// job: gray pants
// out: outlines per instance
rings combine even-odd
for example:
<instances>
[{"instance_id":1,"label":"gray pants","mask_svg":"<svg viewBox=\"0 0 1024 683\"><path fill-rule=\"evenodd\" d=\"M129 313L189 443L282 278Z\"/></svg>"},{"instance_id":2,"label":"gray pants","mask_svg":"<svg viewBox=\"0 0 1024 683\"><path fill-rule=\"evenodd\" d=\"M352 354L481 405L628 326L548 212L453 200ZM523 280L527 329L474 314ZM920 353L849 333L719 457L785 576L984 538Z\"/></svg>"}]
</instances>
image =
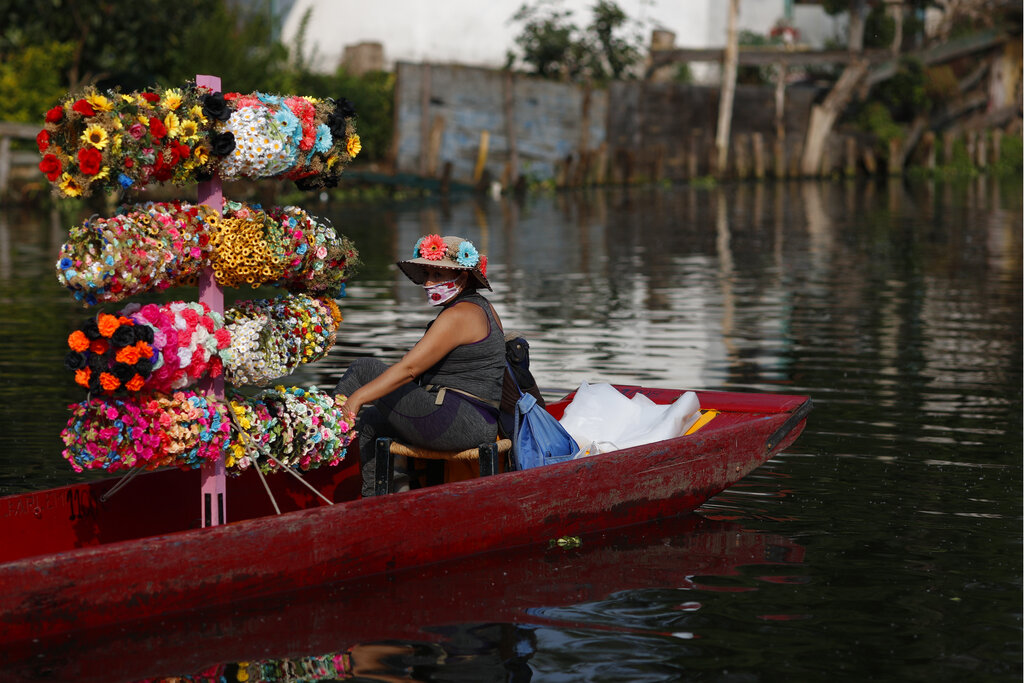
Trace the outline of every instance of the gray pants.
<instances>
[{"instance_id":1,"label":"gray pants","mask_svg":"<svg viewBox=\"0 0 1024 683\"><path fill-rule=\"evenodd\" d=\"M356 422L362 475L362 496L367 497L374 495L375 468L375 442L378 437L390 437L408 445L442 451L469 449L497 438L497 424L495 411L455 392L446 391L442 405L436 405L437 394L426 390L417 384L408 383L362 408ZM379 376L388 366L375 358L359 358L353 361L335 387L334 393L348 396L358 388Z\"/></svg>"}]
</instances>

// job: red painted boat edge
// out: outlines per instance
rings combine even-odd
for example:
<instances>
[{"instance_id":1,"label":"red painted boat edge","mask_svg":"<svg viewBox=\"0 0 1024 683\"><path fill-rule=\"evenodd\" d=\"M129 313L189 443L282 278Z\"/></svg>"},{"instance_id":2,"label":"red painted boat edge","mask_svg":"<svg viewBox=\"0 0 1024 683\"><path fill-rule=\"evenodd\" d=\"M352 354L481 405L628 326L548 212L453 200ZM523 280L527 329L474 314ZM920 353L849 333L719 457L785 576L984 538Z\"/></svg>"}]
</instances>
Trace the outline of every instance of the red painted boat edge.
<instances>
[{"instance_id":1,"label":"red painted boat edge","mask_svg":"<svg viewBox=\"0 0 1024 683\"><path fill-rule=\"evenodd\" d=\"M360 500L201 530L194 530L29 558L0 565L0 576L6 589L0 596L0 639L10 641L71 631L138 618L139 614L174 614L200 605L224 604L292 589L368 576L568 535L583 535L689 511L738 480L797 438L805 423L802 416L772 448L764 445L792 416L783 406L810 404L802 396L774 402L775 411L723 428L654 444L524 472L516 472L380 498Z\"/></svg>"}]
</instances>

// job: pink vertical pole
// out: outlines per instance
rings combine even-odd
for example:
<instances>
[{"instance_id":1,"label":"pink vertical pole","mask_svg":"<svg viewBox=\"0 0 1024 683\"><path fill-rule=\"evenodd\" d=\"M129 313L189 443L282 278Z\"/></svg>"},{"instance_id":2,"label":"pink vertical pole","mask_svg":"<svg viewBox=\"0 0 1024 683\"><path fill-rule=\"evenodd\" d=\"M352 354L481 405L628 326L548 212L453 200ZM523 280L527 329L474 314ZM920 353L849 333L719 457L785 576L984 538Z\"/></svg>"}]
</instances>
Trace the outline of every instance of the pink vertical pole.
<instances>
[{"instance_id":1,"label":"pink vertical pole","mask_svg":"<svg viewBox=\"0 0 1024 683\"><path fill-rule=\"evenodd\" d=\"M226 482L224 458L222 454L215 462L202 465L201 471L201 518L203 527L212 526L226 523ZM224 295L210 267L205 267L200 275L199 284L199 298L212 310L220 313L224 313ZM218 213L222 213L223 200L221 179L215 174L212 179L198 184L198 201L215 209ZM223 376L205 380L200 387L204 389L213 400L224 400L225 394ZM196 86L207 86L215 93L221 91L221 78L216 76L196 75Z\"/></svg>"}]
</instances>

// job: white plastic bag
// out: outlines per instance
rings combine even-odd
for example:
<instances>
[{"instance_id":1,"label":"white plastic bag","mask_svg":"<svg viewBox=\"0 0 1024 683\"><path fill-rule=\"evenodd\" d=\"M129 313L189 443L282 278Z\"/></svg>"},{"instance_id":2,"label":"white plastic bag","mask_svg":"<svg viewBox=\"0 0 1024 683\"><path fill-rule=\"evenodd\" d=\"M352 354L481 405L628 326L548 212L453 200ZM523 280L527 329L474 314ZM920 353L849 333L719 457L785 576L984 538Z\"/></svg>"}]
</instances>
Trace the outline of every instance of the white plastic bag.
<instances>
[{"instance_id":1,"label":"white plastic bag","mask_svg":"<svg viewBox=\"0 0 1024 683\"><path fill-rule=\"evenodd\" d=\"M578 444L586 444L574 457L583 457L587 454L593 455L595 450L603 452L681 436L699 417L699 402L694 392L687 392L670 405L658 405L640 393L629 399L609 384L590 384L582 382L572 402L567 406L560 422Z\"/></svg>"}]
</instances>

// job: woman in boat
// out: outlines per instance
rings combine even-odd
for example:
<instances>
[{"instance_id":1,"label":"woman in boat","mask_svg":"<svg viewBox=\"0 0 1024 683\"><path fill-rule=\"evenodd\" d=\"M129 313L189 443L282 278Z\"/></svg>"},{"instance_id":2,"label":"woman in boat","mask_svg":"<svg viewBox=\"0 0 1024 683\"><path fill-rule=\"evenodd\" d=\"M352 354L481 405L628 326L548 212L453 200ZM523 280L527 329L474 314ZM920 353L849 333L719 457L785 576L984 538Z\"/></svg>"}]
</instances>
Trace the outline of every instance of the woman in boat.
<instances>
[{"instance_id":1,"label":"woman in boat","mask_svg":"<svg viewBox=\"0 0 1024 683\"><path fill-rule=\"evenodd\" d=\"M411 281L424 287L429 304L441 309L422 337L400 360L389 366L374 358L355 359L335 387L335 393L348 397L341 409L357 421L364 497L374 495L374 444L378 437L387 436L409 445L439 451L463 450L497 439L498 411L505 368L505 344L500 319L478 289L491 289L486 276L486 256L479 253L471 242L460 237L429 235L416 242L413 258L396 264ZM408 477L396 462L396 490L406 489Z\"/></svg>"}]
</instances>

